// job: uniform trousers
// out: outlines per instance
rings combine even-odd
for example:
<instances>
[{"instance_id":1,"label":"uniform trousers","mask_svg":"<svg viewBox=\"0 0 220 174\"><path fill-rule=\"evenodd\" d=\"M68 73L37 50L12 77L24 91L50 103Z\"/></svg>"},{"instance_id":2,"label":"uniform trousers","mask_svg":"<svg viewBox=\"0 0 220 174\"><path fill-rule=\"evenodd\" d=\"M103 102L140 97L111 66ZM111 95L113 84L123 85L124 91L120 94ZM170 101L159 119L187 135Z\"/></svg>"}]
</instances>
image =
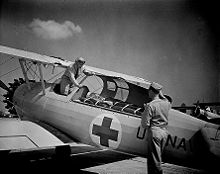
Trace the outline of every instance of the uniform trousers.
<instances>
[{"instance_id":1,"label":"uniform trousers","mask_svg":"<svg viewBox=\"0 0 220 174\"><path fill-rule=\"evenodd\" d=\"M162 174L163 172L161 164L162 162L162 153L167 139L168 133L166 128L162 128L154 126L148 129L147 144L148 144L147 159L147 168L148 174Z\"/></svg>"},{"instance_id":2,"label":"uniform trousers","mask_svg":"<svg viewBox=\"0 0 220 174\"><path fill-rule=\"evenodd\" d=\"M72 83L70 80L67 76L63 76L61 79L60 86L60 93L63 95L68 95L70 90L70 85L71 87Z\"/></svg>"}]
</instances>

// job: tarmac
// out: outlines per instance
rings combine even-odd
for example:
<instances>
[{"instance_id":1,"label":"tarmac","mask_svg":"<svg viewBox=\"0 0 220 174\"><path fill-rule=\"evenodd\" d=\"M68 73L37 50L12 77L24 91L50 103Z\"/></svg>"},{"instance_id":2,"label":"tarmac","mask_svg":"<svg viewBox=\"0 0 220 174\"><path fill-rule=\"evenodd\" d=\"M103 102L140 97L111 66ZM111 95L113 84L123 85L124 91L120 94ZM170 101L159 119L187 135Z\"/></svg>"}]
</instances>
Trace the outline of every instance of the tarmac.
<instances>
[{"instance_id":1,"label":"tarmac","mask_svg":"<svg viewBox=\"0 0 220 174\"><path fill-rule=\"evenodd\" d=\"M103 165L92 167L84 169L81 169L81 170L83 174L83 171L90 173L103 174L147 174L147 167L146 160L145 158L137 157L135 158L129 159ZM171 164L167 163L163 163L162 165L164 174L208 174L209 172L202 170L185 167Z\"/></svg>"},{"instance_id":2,"label":"tarmac","mask_svg":"<svg viewBox=\"0 0 220 174\"><path fill-rule=\"evenodd\" d=\"M31 172L38 173L43 173L47 172L52 173L54 172L59 173L66 173L89 174L147 174L147 169L146 158L137 157L129 159L103 164L90 165L93 160L84 159L86 158L77 159L77 158L69 160L64 159L52 160L41 160L33 162L29 161L0 161L2 171L6 171L9 173L31 173ZM180 166L167 163L162 163L163 170L163 174L212 174L216 172L212 172ZM86 168L82 166L91 166Z\"/></svg>"}]
</instances>

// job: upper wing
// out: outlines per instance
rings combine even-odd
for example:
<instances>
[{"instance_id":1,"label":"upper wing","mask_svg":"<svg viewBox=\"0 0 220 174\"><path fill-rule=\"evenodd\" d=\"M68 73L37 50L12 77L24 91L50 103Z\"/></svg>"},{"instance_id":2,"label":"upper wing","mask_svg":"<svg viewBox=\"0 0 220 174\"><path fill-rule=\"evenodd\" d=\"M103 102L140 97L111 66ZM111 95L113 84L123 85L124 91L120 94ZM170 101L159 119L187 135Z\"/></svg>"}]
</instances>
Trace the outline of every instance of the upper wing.
<instances>
[{"instance_id":1,"label":"upper wing","mask_svg":"<svg viewBox=\"0 0 220 174\"><path fill-rule=\"evenodd\" d=\"M10 55L15 56L22 59L27 60L34 62L39 62L43 64L45 64L57 66L66 67L73 63L73 62L57 57L53 56L48 56L39 54L32 52L22 50L8 47L0 45L0 53L6 54ZM115 72L102 69L89 66L85 66L87 70L91 71L97 74L101 74L107 76L111 76L115 77L122 78L137 85L147 88L152 83L149 81L145 80L145 79L133 76Z\"/></svg>"},{"instance_id":2,"label":"upper wing","mask_svg":"<svg viewBox=\"0 0 220 174\"><path fill-rule=\"evenodd\" d=\"M32 52L22 50L8 47L0 45L0 53L11 55L20 58L34 62L39 62L45 64L57 66L67 67L68 66L73 62L69 61L68 61L58 57L52 56L48 56L39 54Z\"/></svg>"},{"instance_id":3,"label":"upper wing","mask_svg":"<svg viewBox=\"0 0 220 174\"><path fill-rule=\"evenodd\" d=\"M150 88L149 87L151 83L151 82L142 78L138 77L125 74L112 71L102 69L89 66L85 66L88 70L96 73L99 74L106 76L110 76L118 78L121 78L136 85L146 88Z\"/></svg>"}]
</instances>

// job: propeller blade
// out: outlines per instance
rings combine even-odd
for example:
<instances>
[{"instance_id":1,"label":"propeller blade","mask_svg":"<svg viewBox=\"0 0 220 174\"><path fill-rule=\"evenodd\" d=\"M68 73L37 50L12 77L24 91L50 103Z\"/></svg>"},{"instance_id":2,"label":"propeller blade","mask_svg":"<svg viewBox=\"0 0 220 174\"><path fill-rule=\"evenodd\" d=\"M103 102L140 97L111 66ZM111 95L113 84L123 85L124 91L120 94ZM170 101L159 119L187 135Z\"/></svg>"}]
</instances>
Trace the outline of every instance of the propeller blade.
<instances>
[{"instance_id":1,"label":"propeller blade","mask_svg":"<svg viewBox=\"0 0 220 174\"><path fill-rule=\"evenodd\" d=\"M7 90L5 91L9 91L9 89L0 79L0 86L1 88Z\"/></svg>"}]
</instances>

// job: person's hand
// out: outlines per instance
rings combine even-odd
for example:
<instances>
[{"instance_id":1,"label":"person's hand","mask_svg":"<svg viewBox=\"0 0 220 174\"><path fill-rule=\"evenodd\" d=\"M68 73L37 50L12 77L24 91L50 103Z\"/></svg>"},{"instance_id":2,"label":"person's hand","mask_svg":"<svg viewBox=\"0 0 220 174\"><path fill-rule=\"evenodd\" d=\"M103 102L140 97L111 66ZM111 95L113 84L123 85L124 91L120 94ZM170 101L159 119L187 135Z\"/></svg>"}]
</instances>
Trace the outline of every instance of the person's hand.
<instances>
[{"instance_id":1,"label":"person's hand","mask_svg":"<svg viewBox=\"0 0 220 174\"><path fill-rule=\"evenodd\" d=\"M88 76L92 76L96 74L94 72L90 72L89 71Z\"/></svg>"},{"instance_id":2,"label":"person's hand","mask_svg":"<svg viewBox=\"0 0 220 174\"><path fill-rule=\"evenodd\" d=\"M76 85L74 85L74 84L69 87L72 89L75 87L81 88L83 85L80 84Z\"/></svg>"},{"instance_id":3,"label":"person's hand","mask_svg":"<svg viewBox=\"0 0 220 174\"><path fill-rule=\"evenodd\" d=\"M80 84L76 87L80 88L83 87L83 86L84 85Z\"/></svg>"},{"instance_id":4,"label":"person's hand","mask_svg":"<svg viewBox=\"0 0 220 174\"><path fill-rule=\"evenodd\" d=\"M96 73L92 72L88 71L90 72L84 72L86 76L91 76L96 75L94 74Z\"/></svg>"},{"instance_id":5,"label":"person's hand","mask_svg":"<svg viewBox=\"0 0 220 174\"><path fill-rule=\"evenodd\" d=\"M92 75L95 75L95 73L93 72L89 73Z\"/></svg>"}]
</instances>

